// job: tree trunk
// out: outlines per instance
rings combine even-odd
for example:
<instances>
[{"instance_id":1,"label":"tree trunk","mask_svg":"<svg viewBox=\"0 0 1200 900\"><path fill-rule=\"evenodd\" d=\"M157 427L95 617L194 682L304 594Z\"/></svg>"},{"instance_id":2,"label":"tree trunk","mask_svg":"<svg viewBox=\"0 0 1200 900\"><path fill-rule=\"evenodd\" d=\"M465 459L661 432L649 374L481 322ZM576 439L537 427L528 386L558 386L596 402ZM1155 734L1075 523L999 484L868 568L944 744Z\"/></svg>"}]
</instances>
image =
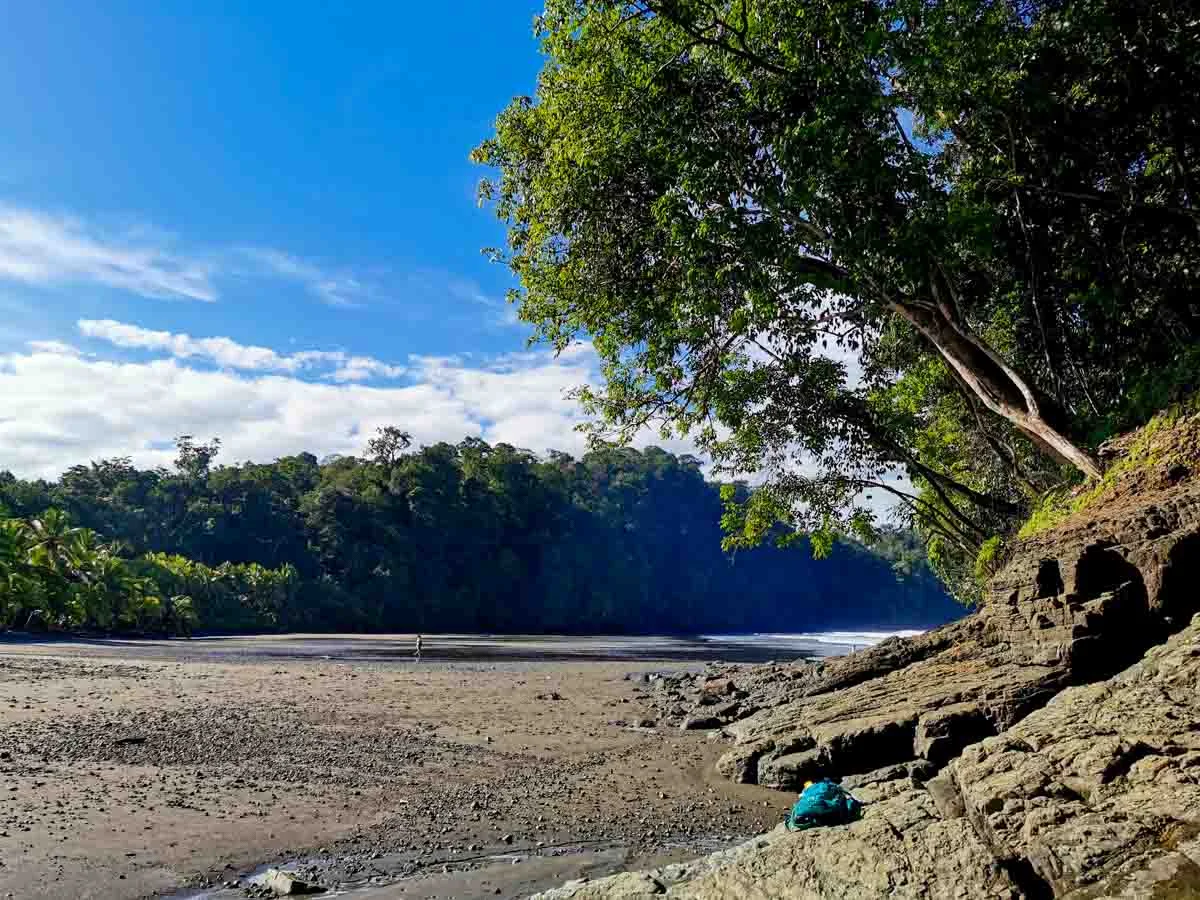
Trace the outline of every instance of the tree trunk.
<instances>
[{"instance_id":1,"label":"tree trunk","mask_svg":"<svg viewBox=\"0 0 1200 900\"><path fill-rule=\"evenodd\" d=\"M893 302L892 307L930 341L963 382L989 410L1004 418L1059 459L1073 465L1090 478L1099 478L1102 472L1098 461L1068 435L1064 426L1065 417L1054 401L1022 378L966 327L958 323L942 305Z\"/></svg>"}]
</instances>

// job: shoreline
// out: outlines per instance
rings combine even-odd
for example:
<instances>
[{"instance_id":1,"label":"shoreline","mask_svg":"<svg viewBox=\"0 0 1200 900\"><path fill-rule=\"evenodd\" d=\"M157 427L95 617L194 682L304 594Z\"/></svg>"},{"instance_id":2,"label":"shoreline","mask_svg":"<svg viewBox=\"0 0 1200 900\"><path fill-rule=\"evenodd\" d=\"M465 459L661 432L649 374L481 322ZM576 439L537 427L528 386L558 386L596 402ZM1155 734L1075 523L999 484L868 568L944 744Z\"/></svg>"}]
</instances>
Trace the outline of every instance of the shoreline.
<instances>
[{"instance_id":1,"label":"shoreline","mask_svg":"<svg viewBox=\"0 0 1200 900\"><path fill-rule=\"evenodd\" d=\"M56 634L0 633L0 653L34 653L174 661L233 661L308 660L421 664L462 664L568 662L694 663L722 662L749 663L832 657L869 646L891 636L919 634L919 629L885 630L866 629L859 631L674 635L425 634L421 660L412 658L416 634L285 633L250 635L201 635L183 638Z\"/></svg>"}]
</instances>

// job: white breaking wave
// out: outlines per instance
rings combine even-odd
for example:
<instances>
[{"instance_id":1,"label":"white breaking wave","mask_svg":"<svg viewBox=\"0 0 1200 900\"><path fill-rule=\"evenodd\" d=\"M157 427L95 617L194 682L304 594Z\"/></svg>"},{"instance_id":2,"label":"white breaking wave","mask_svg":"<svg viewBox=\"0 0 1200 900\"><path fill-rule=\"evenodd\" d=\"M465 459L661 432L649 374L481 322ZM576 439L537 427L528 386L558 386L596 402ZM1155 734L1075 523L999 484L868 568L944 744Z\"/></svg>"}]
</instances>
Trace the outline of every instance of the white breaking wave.
<instances>
[{"instance_id":1,"label":"white breaking wave","mask_svg":"<svg viewBox=\"0 0 1200 900\"><path fill-rule=\"evenodd\" d=\"M716 642L733 643L766 643L782 646L801 646L816 644L844 647L860 647L871 646L891 637L912 637L924 632L919 629L906 629L893 631L837 631L806 633L759 633L732 635L703 635L702 639Z\"/></svg>"},{"instance_id":2,"label":"white breaking wave","mask_svg":"<svg viewBox=\"0 0 1200 900\"><path fill-rule=\"evenodd\" d=\"M873 645L892 637L913 637L924 632L919 629L907 629L909 630L887 631L835 632L826 632L798 635L797 637L815 640L821 643L865 645Z\"/></svg>"}]
</instances>

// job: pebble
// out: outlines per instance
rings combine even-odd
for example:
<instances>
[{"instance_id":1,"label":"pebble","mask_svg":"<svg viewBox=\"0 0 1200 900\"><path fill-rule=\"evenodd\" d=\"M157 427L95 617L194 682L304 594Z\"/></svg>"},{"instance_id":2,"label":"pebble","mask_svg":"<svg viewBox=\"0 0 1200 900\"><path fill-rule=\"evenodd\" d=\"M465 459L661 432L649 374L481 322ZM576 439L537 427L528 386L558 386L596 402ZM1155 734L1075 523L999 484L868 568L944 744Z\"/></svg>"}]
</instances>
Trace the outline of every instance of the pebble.
<instances>
[{"instance_id":1,"label":"pebble","mask_svg":"<svg viewBox=\"0 0 1200 900\"><path fill-rule=\"evenodd\" d=\"M157 808L184 817L212 816L213 828L252 829L253 817L270 817L289 828L295 850L276 846L274 832L257 832L272 842L266 860L306 859L313 851L307 841L345 808L353 821L372 822L341 842L315 851L330 858L311 870L311 880L332 884L376 877L405 878L442 866L450 853L478 853L495 842L511 847L518 833L546 856L578 852L568 842L600 838L636 854L668 841L687 846L689 832L709 838L717 826L748 836L768 824L759 813L681 824L679 815L645 801L683 792L676 773L696 765L698 750L671 735L642 735L634 746L607 746L603 718L631 700L617 692L595 701L589 694L565 704L536 706L518 729L481 718L458 725L453 717L415 722L408 704L382 702L377 713L355 705L355 694L379 684L366 671L343 704L324 687L315 697L296 690L294 668L275 673L292 684L287 693L270 689L253 698L199 696L174 674L162 678L175 689L161 702L103 703L60 718L19 723L19 737L27 739L19 758L42 759L42 777L41 785L87 785L85 798L29 791L10 797L9 806L33 801L47 817L37 828L75 828L98 816L135 835L146 822L164 823L163 812L140 816ZM641 714L657 692L653 686L621 714L644 729L660 721ZM0 802L0 826L29 831L30 811L7 816ZM563 742L600 739L580 753L558 751ZM494 735L476 736L489 727L507 739L503 751L492 750ZM285 748L280 743L282 722L295 723ZM212 885L238 886L226 871ZM657 808L639 823L634 816L648 805ZM543 701L563 701L560 692L539 694ZM144 738L116 746L114 736ZM530 856L522 850L511 857L514 866ZM131 776L131 765L150 776ZM32 783L8 784L12 792ZM387 719L389 707L402 718ZM478 864L464 860L455 869ZM428 840L441 833L443 844Z\"/></svg>"}]
</instances>

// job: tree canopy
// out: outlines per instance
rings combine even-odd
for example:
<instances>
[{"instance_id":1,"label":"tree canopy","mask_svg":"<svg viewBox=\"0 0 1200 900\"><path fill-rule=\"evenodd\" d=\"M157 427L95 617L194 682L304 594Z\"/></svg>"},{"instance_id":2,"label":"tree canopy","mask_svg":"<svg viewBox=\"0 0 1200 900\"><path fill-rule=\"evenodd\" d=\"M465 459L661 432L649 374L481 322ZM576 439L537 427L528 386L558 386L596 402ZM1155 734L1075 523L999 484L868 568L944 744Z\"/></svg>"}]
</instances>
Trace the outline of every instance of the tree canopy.
<instances>
[{"instance_id":1,"label":"tree canopy","mask_svg":"<svg viewBox=\"0 0 1200 900\"><path fill-rule=\"evenodd\" d=\"M475 438L414 449L404 431L387 427L369 442L363 456L319 461L307 453L265 464L215 465L219 444L181 437L175 467L143 471L122 458L75 466L55 482L25 481L0 472L0 628L39 623L46 627L136 631L265 631L276 630L572 632L661 632L929 625L952 618L958 609L937 583L909 535L894 531L875 549L847 540L832 546L829 564L771 547L732 554L721 551L719 486L706 481L697 460L656 449L600 449L577 460L558 452L543 458L505 444L490 445Z\"/></svg>"},{"instance_id":2,"label":"tree canopy","mask_svg":"<svg viewBox=\"0 0 1200 900\"><path fill-rule=\"evenodd\" d=\"M766 472L768 482L727 518L732 544L754 544L782 520L814 536L871 528L866 491L890 493L949 570L966 571L989 536L1010 529L1043 491L1066 478L1099 476L1098 443L1118 429L1141 423L1176 392L1194 387L1200 312L1194 300L1200 219L1195 193L1200 153L1200 21L1171 2L1108 0L550 0L536 26L547 59L532 96L515 98L473 158L494 170L480 190L508 226L507 247L493 252L517 274L520 316L556 347L590 340L604 362L604 385L579 392L608 436L627 437L652 422L668 433L691 433L727 473Z\"/></svg>"}]
</instances>

